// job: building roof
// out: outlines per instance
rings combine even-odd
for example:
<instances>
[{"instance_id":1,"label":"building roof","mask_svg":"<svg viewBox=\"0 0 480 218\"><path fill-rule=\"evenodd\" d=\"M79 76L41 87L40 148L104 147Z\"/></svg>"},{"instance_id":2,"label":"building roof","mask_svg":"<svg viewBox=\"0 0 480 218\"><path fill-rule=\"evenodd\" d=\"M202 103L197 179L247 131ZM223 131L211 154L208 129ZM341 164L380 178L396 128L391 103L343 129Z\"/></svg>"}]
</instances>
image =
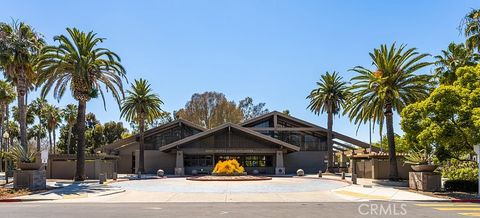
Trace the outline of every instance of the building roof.
<instances>
[{"instance_id":1,"label":"building roof","mask_svg":"<svg viewBox=\"0 0 480 218\"><path fill-rule=\"evenodd\" d=\"M276 116L281 117L287 120L291 120L292 121L311 128L308 131L328 133L328 129L322 127L312 123L305 121L283 113L276 111L272 111L272 112L253 118L242 123L240 125L245 127L250 124ZM347 149L348 150L353 149L352 145L357 146L363 148L369 148L370 146L369 144L364 142L334 131L333 132L333 137L342 141L347 142L345 143L339 142L334 140L334 144ZM350 145L346 143L352 144Z\"/></svg>"},{"instance_id":2,"label":"building roof","mask_svg":"<svg viewBox=\"0 0 480 218\"><path fill-rule=\"evenodd\" d=\"M145 131L144 136L145 137L147 137L164 131L169 129L180 125L184 125L195 129L202 132L206 130L206 129L198 125L186 120L182 119L178 119L173 121ZM133 145L138 144L137 137L139 137L139 134L135 134L127 138L118 140L113 142L113 143L100 147L102 148L95 149L98 150L102 151L109 150L115 150L119 149Z\"/></svg>"},{"instance_id":3,"label":"building roof","mask_svg":"<svg viewBox=\"0 0 480 218\"><path fill-rule=\"evenodd\" d=\"M212 129L196 134L169 144L164 146L160 147L160 151L165 151L176 147L183 144L199 139L209 136L213 134L222 130L232 128L247 134L266 141L270 142L294 151L299 151L300 147L287 143L269 136L260 133L241 126L236 124L230 123L225 124L221 125Z\"/></svg>"}]
</instances>

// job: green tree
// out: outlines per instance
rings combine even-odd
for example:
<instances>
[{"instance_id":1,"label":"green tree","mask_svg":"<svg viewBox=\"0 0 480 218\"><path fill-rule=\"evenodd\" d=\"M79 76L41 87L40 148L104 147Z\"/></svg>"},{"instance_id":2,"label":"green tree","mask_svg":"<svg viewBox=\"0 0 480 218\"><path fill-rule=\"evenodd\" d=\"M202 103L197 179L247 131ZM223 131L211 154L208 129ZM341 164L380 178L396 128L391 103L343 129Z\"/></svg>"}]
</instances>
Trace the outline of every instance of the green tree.
<instances>
[{"instance_id":1,"label":"green tree","mask_svg":"<svg viewBox=\"0 0 480 218\"><path fill-rule=\"evenodd\" d=\"M145 122L150 122L156 119L162 115L162 111L161 106L163 103L161 99L154 93L147 81L143 79L134 80L134 84L132 84L131 89L127 91L128 96L126 98L122 103L121 110L121 117L124 117L127 121L132 122L136 122L139 127L140 133L139 147L140 147L139 161L139 165L138 172L143 173L144 171L144 140Z\"/></svg>"},{"instance_id":2,"label":"green tree","mask_svg":"<svg viewBox=\"0 0 480 218\"><path fill-rule=\"evenodd\" d=\"M103 133L105 138L105 142L108 144L112 143L117 140L122 138L122 134L129 131L127 129L123 127L123 123L121 122L109 121L111 122L108 122L104 123L103 127L104 127Z\"/></svg>"},{"instance_id":3,"label":"green tree","mask_svg":"<svg viewBox=\"0 0 480 218\"><path fill-rule=\"evenodd\" d=\"M436 61L435 64L436 65L435 72L436 76L439 80L441 84L452 84L456 79L456 75L455 73L458 68L465 66L475 66L480 58L478 54L472 52L472 51L465 48L464 44L460 44L450 43L447 50L442 50L442 54L435 56Z\"/></svg>"},{"instance_id":4,"label":"green tree","mask_svg":"<svg viewBox=\"0 0 480 218\"><path fill-rule=\"evenodd\" d=\"M35 120L35 115L32 109L29 108L27 111L26 118L26 123L27 125L31 125L34 124ZM14 121L20 122L19 121L19 111L18 107L14 106L12 107L13 117Z\"/></svg>"},{"instance_id":5,"label":"green tree","mask_svg":"<svg viewBox=\"0 0 480 218\"><path fill-rule=\"evenodd\" d=\"M401 153L408 153L410 150L411 152L411 147L409 145L400 135L396 134L395 133L394 140L395 138L396 152ZM388 151L388 140L386 135L383 135L381 140L372 144L373 147L381 148L382 150L387 151Z\"/></svg>"},{"instance_id":6,"label":"green tree","mask_svg":"<svg viewBox=\"0 0 480 218\"><path fill-rule=\"evenodd\" d=\"M95 153L95 149L99 148L104 145L105 145L104 128L103 124L97 123L92 128L88 128L86 132L86 151L91 154Z\"/></svg>"},{"instance_id":7,"label":"green tree","mask_svg":"<svg viewBox=\"0 0 480 218\"><path fill-rule=\"evenodd\" d=\"M20 131L18 123L10 120L8 123L7 127L6 132L8 132L10 138L13 142L13 139L19 139L20 137ZM12 145L12 143L9 144Z\"/></svg>"},{"instance_id":8,"label":"green tree","mask_svg":"<svg viewBox=\"0 0 480 218\"><path fill-rule=\"evenodd\" d=\"M21 146L26 150L28 149L27 140L26 95L30 88L36 81L36 73L35 68L40 50L45 43L41 35L34 30L31 26L22 22L13 21L12 24L0 23L0 67L6 78L16 86L17 96L17 102L19 111L20 141Z\"/></svg>"},{"instance_id":9,"label":"green tree","mask_svg":"<svg viewBox=\"0 0 480 218\"><path fill-rule=\"evenodd\" d=\"M452 85L445 84L441 85L434 90L427 99L410 105L404 108L401 114L401 126L404 132L404 136L409 144L423 148L429 148L434 147L436 151L436 156L442 161L452 158L460 160L469 160L472 153L473 155L473 145L480 143L480 65L473 67L464 67L460 68L456 71L457 79Z\"/></svg>"},{"instance_id":10,"label":"green tree","mask_svg":"<svg viewBox=\"0 0 480 218\"><path fill-rule=\"evenodd\" d=\"M58 107L51 105L47 105L45 109L44 114L46 126L47 132L48 130L49 145L52 152L55 153L56 149L56 131L60 124L62 120L62 116L61 111ZM52 135L53 137L53 144L52 141Z\"/></svg>"},{"instance_id":11,"label":"green tree","mask_svg":"<svg viewBox=\"0 0 480 218\"><path fill-rule=\"evenodd\" d=\"M43 98L37 98L29 105L28 110L31 110L34 116L35 115L38 119L38 123L41 124L37 127L40 128L44 128L45 124L46 124L44 118L45 120L45 111L48 104L48 102ZM42 131L37 131L38 133L37 138L36 136L37 142L37 151L40 151L40 145L41 135L40 135Z\"/></svg>"},{"instance_id":12,"label":"green tree","mask_svg":"<svg viewBox=\"0 0 480 218\"><path fill-rule=\"evenodd\" d=\"M67 28L68 36L62 35L54 37L54 40L60 44L57 46L46 46L42 51L42 58L39 64L40 68L40 83L45 84L42 88L42 96L44 96L53 88L55 98L60 99L68 88L71 90L73 98L78 101L78 112L75 127L77 150L77 163L75 181L83 181L85 178L85 121L87 102L100 94L103 101L105 96L102 87L103 84L105 89L112 94L115 99L119 104L124 95L122 82L122 78L125 78L126 72L120 63L120 59L118 55L108 49L99 47L104 40L92 32L85 33L75 28Z\"/></svg>"},{"instance_id":13,"label":"green tree","mask_svg":"<svg viewBox=\"0 0 480 218\"><path fill-rule=\"evenodd\" d=\"M216 92L205 92L201 94L197 93L193 94L190 100L186 103L185 108L180 109L175 113L175 117L184 119L209 129L223 124L226 122L238 123L242 121L243 117L243 113L236 105L234 101L228 101L224 94Z\"/></svg>"},{"instance_id":14,"label":"green tree","mask_svg":"<svg viewBox=\"0 0 480 218\"><path fill-rule=\"evenodd\" d=\"M255 105L253 103L253 99L250 97L246 97L246 98L240 101L239 102L238 106L241 111L242 111L243 115L243 121L251 119L260 116L269 112L269 110L265 107L265 103L262 102Z\"/></svg>"},{"instance_id":15,"label":"green tree","mask_svg":"<svg viewBox=\"0 0 480 218\"><path fill-rule=\"evenodd\" d=\"M27 139L30 140L36 138L38 140L39 137L40 139L40 140L46 137L46 132L45 128L43 128L41 124L35 124L35 125L28 129L27 134Z\"/></svg>"},{"instance_id":16,"label":"green tree","mask_svg":"<svg viewBox=\"0 0 480 218\"><path fill-rule=\"evenodd\" d=\"M3 121L7 120L9 119L5 119L8 113L9 108L9 104L10 104L15 100L16 96L14 88L10 83L5 81L6 80L0 80L0 136L4 136L3 135L7 128L8 123ZM0 137L0 153L6 150L6 146L4 142L3 137ZM0 171L3 169L2 165L3 163L2 156L0 156Z\"/></svg>"},{"instance_id":17,"label":"green tree","mask_svg":"<svg viewBox=\"0 0 480 218\"><path fill-rule=\"evenodd\" d=\"M464 17L460 26L460 30L463 31L464 36L467 37L466 42L466 44L467 48L480 50L480 9L473 9Z\"/></svg>"},{"instance_id":18,"label":"green tree","mask_svg":"<svg viewBox=\"0 0 480 218\"><path fill-rule=\"evenodd\" d=\"M373 53L370 53L375 69L373 71L361 66L357 66L351 69L359 74L351 79L353 83L351 90L353 94L346 109L351 120L354 120L356 124L361 123L365 123L370 120L374 122L381 122L385 119L387 133L390 168L389 173L389 178L393 180L398 179L398 173L396 157L393 121L393 112L400 112L407 105L423 99L427 97L429 93L429 86L431 77L427 75L420 75L414 74L419 70L431 64L421 60L429 54L419 54L415 48L406 49L404 44L397 48L395 43L389 47L383 45L378 49L374 49Z\"/></svg>"},{"instance_id":19,"label":"green tree","mask_svg":"<svg viewBox=\"0 0 480 218\"><path fill-rule=\"evenodd\" d=\"M347 83L343 81L342 82L343 78L335 71L331 74L328 72L322 75L320 80L316 83L317 87L311 91L307 98L310 102L308 108L317 115L324 113L328 113L328 120L327 124L328 128L327 138L328 156L328 171L333 172L333 126L333 121L334 115L338 114L342 108L348 95L349 95L348 90Z\"/></svg>"},{"instance_id":20,"label":"green tree","mask_svg":"<svg viewBox=\"0 0 480 218\"><path fill-rule=\"evenodd\" d=\"M62 111L63 118L66 122L66 126L68 129L67 141L63 143L65 143L65 150L67 154L70 154L71 148L75 147L74 144L74 140L71 140L73 135L72 130L76 122L76 116L78 113L78 108L76 105L72 104L67 104L65 108Z\"/></svg>"}]
</instances>

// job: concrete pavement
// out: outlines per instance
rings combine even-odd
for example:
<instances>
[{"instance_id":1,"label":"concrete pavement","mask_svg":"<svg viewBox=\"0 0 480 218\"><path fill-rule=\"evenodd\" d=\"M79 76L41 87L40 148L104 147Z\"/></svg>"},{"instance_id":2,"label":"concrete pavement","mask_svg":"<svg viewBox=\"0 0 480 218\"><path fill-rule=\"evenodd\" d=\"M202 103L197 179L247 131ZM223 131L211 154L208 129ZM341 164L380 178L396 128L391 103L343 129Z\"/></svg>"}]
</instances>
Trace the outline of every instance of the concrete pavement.
<instances>
[{"instance_id":1,"label":"concrete pavement","mask_svg":"<svg viewBox=\"0 0 480 218\"><path fill-rule=\"evenodd\" d=\"M207 182L191 181L181 178L175 178L152 180L138 180L114 183L105 185L91 184L73 184L61 189L57 189L44 193L18 197L18 199L30 200L34 199L43 200L50 199L56 202L157 202L161 203L170 202L351 202L349 201L360 202L380 200L387 201L441 201L441 199L423 195L392 187L376 186L350 185L346 183L324 179L293 178L276 178L266 181Z\"/></svg>"},{"instance_id":2,"label":"concrete pavement","mask_svg":"<svg viewBox=\"0 0 480 218\"><path fill-rule=\"evenodd\" d=\"M480 209L480 205L463 206L467 204L456 204L459 206L443 206L439 203L433 204L439 206L420 206L415 203L405 202L391 202L379 201L375 202L309 203L73 203L44 204L40 203L16 203L0 204L0 209L2 216L7 218L14 217L37 217L41 218L60 217L76 217L80 218L87 217L89 218L102 217L234 217L270 217L274 218L287 217L340 217L344 218L373 217L420 217L445 218L464 217L474 213L474 208ZM471 210L455 210L455 208L466 208ZM440 210L437 208L449 208L451 209Z\"/></svg>"}]
</instances>

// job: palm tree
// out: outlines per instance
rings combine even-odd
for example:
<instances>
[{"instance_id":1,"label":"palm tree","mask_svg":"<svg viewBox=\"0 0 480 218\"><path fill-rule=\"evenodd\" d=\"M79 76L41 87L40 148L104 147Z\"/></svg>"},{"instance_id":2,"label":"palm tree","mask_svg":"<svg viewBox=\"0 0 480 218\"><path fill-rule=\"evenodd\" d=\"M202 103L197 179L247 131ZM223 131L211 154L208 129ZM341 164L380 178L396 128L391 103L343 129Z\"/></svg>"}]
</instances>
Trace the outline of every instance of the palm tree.
<instances>
[{"instance_id":1,"label":"palm tree","mask_svg":"<svg viewBox=\"0 0 480 218\"><path fill-rule=\"evenodd\" d=\"M13 21L12 24L0 23L0 67L6 78L16 86L18 107L19 111L20 137L20 145L26 150L28 149L27 140L26 107L26 94L35 82L36 78L35 68L37 61L39 52L45 43L40 34L34 31L32 27L22 22Z\"/></svg>"},{"instance_id":2,"label":"palm tree","mask_svg":"<svg viewBox=\"0 0 480 218\"><path fill-rule=\"evenodd\" d=\"M435 69L435 73L441 84L452 84L456 79L456 70L461 67L466 66L473 66L477 64L480 58L479 54L473 52L465 47L463 43L460 44L450 43L447 50L442 50L442 54L435 56L436 61L435 64L437 66Z\"/></svg>"},{"instance_id":3,"label":"palm tree","mask_svg":"<svg viewBox=\"0 0 480 218\"><path fill-rule=\"evenodd\" d=\"M466 43L466 47L471 50L474 49L480 50L480 9L472 9L463 19L460 25L460 29L467 38Z\"/></svg>"},{"instance_id":4,"label":"palm tree","mask_svg":"<svg viewBox=\"0 0 480 218\"><path fill-rule=\"evenodd\" d=\"M313 89L307 97L310 101L308 108L317 115L326 112L328 115L328 120L327 124L328 130L327 137L328 159L328 171L332 173L333 167L333 116L339 113L339 112L343 106L348 95L348 90L347 83L341 80L344 80L338 73L334 71L332 75L327 71L326 74L322 75L320 81L316 82L317 88Z\"/></svg>"},{"instance_id":5,"label":"palm tree","mask_svg":"<svg viewBox=\"0 0 480 218\"><path fill-rule=\"evenodd\" d=\"M3 80L0 80L0 112L1 110L0 117L0 135L3 136L3 134L7 128L7 124L5 123L4 122L5 118L8 113L9 107L8 105L14 101L16 96L15 92L14 87L7 82ZM3 138L4 137L0 137L0 152L4 151L5 150L6 152L6 147ZM3 167L2 168L3 161L1 155L0 158L0 171L2 171Z\"/></svg>"},{"instance_id":6,"label":"palm tree","mask_svg":"<svg viewBox=\"0 0 480 218\"><path fill-rule=\"evenodd\" d=\"M62 35L54 37L55 41L59 42L59 46L47 46L42 51L42 58L39 64L40 68L40 77L42 80L38 82L44 85L41 91L43 97L53 88L53 94L56 99L61 99L67 89L70 88L72 95L78 102L77 122L74 128L76 134L77 150L77 163L75 181L83 181L85 178L85 119L87 102L100 94L106 108L104 92L101 86L104 85L105 89L113 95L118 104L124 96L122 78L126 78L126 71L120 63L120 59L118 55L108 49L98 47L104 40L92 32L85 33L75 28L67 28L68 36Z\"/></svg>"},{"instance_id":7,"label":"palm tree","mask_svg":"<svg viewBox=\"0 0 480 218\"><path fill-rule=\"evenodd\" d=\"M72 104L68 104L62 111L63 118L66 122L66 124L68 128L67 149L67 154L70 154L70 148L74 146L71 145L73 144L71 138L72 134L72 130L76 121L76 116L78 112L78 109L76 105Z\"/></svg>"},{"instance_id":8,"label":"palm tree","mask_svg":"<svg viewBox=\"0 0 480 218\"><path fill-rule=\"evenodd\" d=\"M419 54L415 48L406 49L404 44L397 48L395 43L390 46L390 48L383 44L379 49L374 49L373 53L370 53L375 69L373 71L361 66L357 66L350 70L357 72L359 75L352 78L353 83L351 90L353 94L346 109L351 120L355 120L355 123L365 123L370 120L374 122L382 122L384 118L387 132L389 159L390 165L389 178L393 180L398 179L398 173L395 148L393 120L393 112L399 113L405 106L427 97L429 93L429 86L431 77L427 75L416 75L415 72L431 64L421 60L429 54Z\"/></svg>"},{"instance_id":9,"label":"palm tree","mask_svg":"<svg viewBox=\"0 0 480 218\"><path fill-rule=\"evenodd\" d=\"M43 98L42 97L35 99L29 106L29 110L31 109L33 113L37 118L38 116L39 128L43 128L44 123L45 125L43 118L44 120L45 114L45 110L48 104L46 100ZM36 131L38 132L37 139L37 151L40 151L40 143L41 137L40 133L43 131Z\"/></svg>"},{"instance_id":10,"label":"palm tree","mask_svg":"<svg viewBox=\"0 0 480 218\"><path fill-rule=\"evenodd\" d=\"M16 94L13 86L9 83L4 80L0 80L0 108L1 112L0 117L0 125L1 129L0 133L2 136L5 129L6 124L4 122L7 112L9 109L9 104L10 104L15 100L16 96Z\"/></svg>"},{"instance_id":11,"label":"palm tree","mask_svg":"<svg viewBox=\"0 0 480 218\"><path fill-rule=\"evenodd\" d=\"M131 90L126 91L128 95L122 103L121 108L121 117L123 117L129 122L135 122L139 126L140 134L139 146L140 150L139 159L139 166L137 172L144 173L144 140L145 122L149 123L162 116L163 112L160 106L163 104L162 100L157 96L159 95L154 94L147 81L143 79L138 79L140 80L135 80L131 87Z\"/></svg>"},{"instance_id":12,"label":"palm tree","mask_svg":"<svg viewBox=\"0 0 480 218\"><path fill-rule=\"evenodd\" d=\"M55 153L56 141L56 130L59 126L61 122L61 111L58 107L51 105L47 105L45 109L45 119L46 127L48 132L49 142L50 148L53 153ZM53 135L53 145L52 142L52 133Z\"/></svg>"}]
</instances>

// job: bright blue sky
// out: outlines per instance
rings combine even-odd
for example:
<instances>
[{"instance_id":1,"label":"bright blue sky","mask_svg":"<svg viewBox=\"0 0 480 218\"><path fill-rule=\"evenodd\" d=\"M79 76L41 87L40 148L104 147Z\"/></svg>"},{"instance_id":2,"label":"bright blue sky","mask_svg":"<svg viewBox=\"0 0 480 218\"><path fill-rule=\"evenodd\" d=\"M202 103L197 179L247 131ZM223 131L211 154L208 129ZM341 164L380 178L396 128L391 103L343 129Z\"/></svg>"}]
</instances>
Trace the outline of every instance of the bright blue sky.
<instances>
[{"instance_id":1,"label":"bright blue sky","mask_svg":"<svg viewBox=\"0 0 480 218\"><path fill-rule=\"evenodd\" d=\"M150 81L154 89L165 102L164 109L170 111L182 108L194 92L217 91L225 93L227 98L238 101L249 95L256 102L265 102L270 110L280 110L289 109L292 115L326 127L326 115L316 116L306 109L308 102L305 98L323 72L336 70L348 81L354 74L347 70L357 65L370 66L369 51L383 43L406 43L424 52L436 55L452 41L459 42L464 40L457 29L462 17L472 8L478 8L480 3L472 0L392 1L271 1L267 0L247 1L222 0L218 1L73 1L26 1L17 0L1 2L0 21L9 22L13 18L29 23L45 36L50 44L54 35L66 34L65 27L76 27L85 31L92 30L107 39L104 46L118 53L128 73L129 80L142 77ZM107 98L107 112L100 100L91 100L86 110L94 112L100 121L119 120L119 111L112 98ZM336 118L334 125L335 130L352 136L356 135L356 127L345 118ZM356 137L368 143L368 126L360 128ZM62 106L73 101L69 94L57 105ZM423 73L429 73L432 69L424 69ZM396 132L401 132L400 127L396 125ZM374 140L378 139L378 133L374 133ZM400 121L397 115L394 122Z\"/></svg>"}]
</instances>

